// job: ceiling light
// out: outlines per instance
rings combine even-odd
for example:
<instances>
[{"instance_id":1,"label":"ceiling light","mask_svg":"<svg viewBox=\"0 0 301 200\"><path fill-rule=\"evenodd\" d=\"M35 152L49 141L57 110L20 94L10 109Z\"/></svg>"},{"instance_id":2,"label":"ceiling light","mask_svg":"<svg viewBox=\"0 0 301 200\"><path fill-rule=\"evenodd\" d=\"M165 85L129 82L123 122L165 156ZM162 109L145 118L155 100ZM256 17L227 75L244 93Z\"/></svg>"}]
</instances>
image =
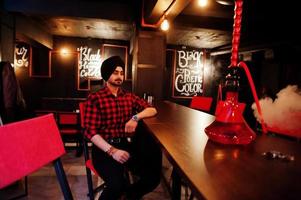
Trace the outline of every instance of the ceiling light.
<instances>
[{"instance_id":1,"label":"ceiling light","mask_svg":"<svg viewBox=\"0 0 301 200\"><path fill-rule=\"evenodd\" d=\"M216 0L216 2L220 4L229 6L234 4L234 0Z\"/></svg>"},{"instance_id":2,"label":"ceiling light","mask_svg":"<svg viewBox=\"0 0 301 200\"><path fill-rule=\"evenodd\" d=\"M169 23L167 19L164 19L162 23L161 24L161 30L166 31L169 29Z\"/></svg>"},{"instance_id":3,"label":"ceiling light","mask_svg":"<svg viewBox=\"0 0 301 200\"><path fill-rule=\"evenodd\" d=\"M204 7L207 6L208 2L208 0L198 0L198 4L200 7Z\"/></svg>"},{"instance_id":4,"label":"ceiling light","mask_svg":"<svg viewBox=\"0 0 301 200\"><path fill-rule=\"evenodd\" d=\"M67 48L62 48L60 51L61 55L63 56L67 56L68 52L69 54L69 49Z\"/></svg>"}]
</instances>

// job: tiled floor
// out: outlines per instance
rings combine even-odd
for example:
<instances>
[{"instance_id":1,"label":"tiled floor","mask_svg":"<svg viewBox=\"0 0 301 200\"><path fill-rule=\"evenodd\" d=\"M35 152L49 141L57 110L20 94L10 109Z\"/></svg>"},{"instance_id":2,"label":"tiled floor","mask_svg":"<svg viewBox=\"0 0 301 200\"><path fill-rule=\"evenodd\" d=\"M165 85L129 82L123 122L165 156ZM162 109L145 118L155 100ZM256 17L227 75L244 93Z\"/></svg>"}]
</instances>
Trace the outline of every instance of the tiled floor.
<instances>
[{"instance_id":1,"label":"tiled floor","mask_svg":"<svg viewBox=\"0 0 301 200\"><path fill-rule=\"evenodd\" d=\"M60 190L54 169L54 167L50 164L45 166L36 172L28 176L28 186L29 188L27 197L21 198L21 200L59 200L64 199ZM87 194L87 185L86 174L84 164L84 160L83 156L77 158L74 151L67 151L69 152L62 157L62 161L67 177L74 199L79 200L84 200L88 199ZM154 191L143 197L143 200L167 200L171 199L169 194L167 191L166 185L162 182ZM9 199L9 197L17 195L18 193L22 193L21 187L23 182L19 181L18 183L8 189L0 191L0 200L4 200ZM93 176L95 184L98 182L97 177ZM165 168L165 172L169 173L170 169Z\"/></svg>"}]
</instances>

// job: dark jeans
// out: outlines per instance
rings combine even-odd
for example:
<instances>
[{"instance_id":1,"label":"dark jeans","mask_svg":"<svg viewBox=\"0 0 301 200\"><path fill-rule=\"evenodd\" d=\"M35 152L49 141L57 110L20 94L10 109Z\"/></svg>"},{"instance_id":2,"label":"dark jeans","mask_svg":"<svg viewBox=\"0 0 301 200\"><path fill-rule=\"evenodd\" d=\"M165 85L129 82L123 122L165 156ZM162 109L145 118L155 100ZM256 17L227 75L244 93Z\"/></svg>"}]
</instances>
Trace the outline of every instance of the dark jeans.
<instances>
[{"instance_id":1,"label":"dark jeans","mask_svg":"<svg viewBox=\"0 0 301 200\"><path fill-rule=\"evenodd\" d=\"M160 182L162 162L162 154L160 148L150 134L138 128L135 135L130 143L125 140L119 143L111 144L115 147L128 151L130 154L130 158L127 163L121 164L116 161L111 157L110 157L104 152L95 146L92 147L92 155L93 165L104 181L106 186L99 199L102 200L116 200L124 194L126 195L127 199L140 199L144 195L150 192L156 188ZM127 169L129 170L138 177L138 180L130 185L127 183L125 174Z\"/></svg>"}]
</instances>

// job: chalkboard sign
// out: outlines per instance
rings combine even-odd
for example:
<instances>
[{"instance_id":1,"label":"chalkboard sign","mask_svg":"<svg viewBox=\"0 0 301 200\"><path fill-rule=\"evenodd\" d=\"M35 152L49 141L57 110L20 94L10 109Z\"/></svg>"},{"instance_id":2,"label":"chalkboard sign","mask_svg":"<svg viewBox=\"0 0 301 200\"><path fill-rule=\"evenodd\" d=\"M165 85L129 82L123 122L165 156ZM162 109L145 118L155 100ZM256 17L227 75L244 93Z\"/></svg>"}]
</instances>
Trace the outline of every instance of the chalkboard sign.
<instances>
[{"instance_id":1,"label":"chalkboard sign","mask_svg":"<svg viewBox=\"0 0 301 200\"><path fill-rule=\"evenodd\" d=\"M77 84L77 90L90 90L91 81L97 81L102 79L100 69L102 62L108 57L117 55L121 57L125 64L125 78L128 79L130 78L128 67L127 69L128 56L127 51L128 47L126 46L115 45L107 44L103 44L101 48L97 48L90 46L81 46L77 47L77 51L79 56L78 59L78 68L77 75L78 73Z\"/></svg>"},{"instance_id":2,"label":"chalkboard sign","mask_svg":"<svg viewBox=\"0 0 301 200\"><path fill-rule=\"evenodd\" d=\"M86 46L81 46L77 48L77 50L79 53L79 75L80 79L101 79L100 69L102 61L102 59L101 52L99 48L94 48Z\"/></svg>"},{"instance_id":3,"label":"chalkboard sign","mask_svg":"<svg viewBox=\"0 0 301 200\"><path fill-rule=\"evenodd\" d=\"M176 56L173 74L172 93L172 97L177 98L191 98L192 96L201 95L203 92L203 84L204 64L203 51L189 50L176 50Z\"/></svg>"},{"instance_id":4,"label":"chalkboard sign","mask_svg":"<svg viewBox=\"0 0 301 200\"><path fill-rule=\"evenodd\" d=\"M32 63L31 59L32 51L31 53L31 48L29 44L21 42L17 42L15 46L15 51L14 66L17 67L30 67L31 63Z\"/></svg>"}]
</instances>

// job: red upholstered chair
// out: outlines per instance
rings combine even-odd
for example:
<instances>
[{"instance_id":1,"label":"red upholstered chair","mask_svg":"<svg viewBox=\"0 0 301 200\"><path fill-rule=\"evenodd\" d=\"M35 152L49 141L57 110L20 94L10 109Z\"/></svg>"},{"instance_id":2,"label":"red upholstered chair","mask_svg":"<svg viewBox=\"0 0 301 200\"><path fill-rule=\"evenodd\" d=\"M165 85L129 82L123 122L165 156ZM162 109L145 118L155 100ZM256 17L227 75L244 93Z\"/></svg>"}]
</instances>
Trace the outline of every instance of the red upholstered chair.
<instances>
[{"instance_id":1,"label":"red upholstered chair","mask_svg":"<svg viewBox=\"0 0 301 200\"><path fill-rule=\"evenodd\" d=\"M80 118L79 113L73 112L57 112L57 121L59 128L61 134L64 142L70 142L68 141L75 142L76 142L77 157L78 156L81 154L81 147L82 149L81 140L82 137L80 123Z\"/></svg>"},{"instance_id":2,"label":"red upholstered chair","mask_svg":"<svg viewBox=\"0 0 301 200\"><path fill-rule=\"evenodd\" d=\"M92 170L94 174L100 177L93 165L89 155L88 143L87 139L83 136L83 146L85 162L87 178L88 188L88 195L90 199L90 200L94 200L94 194L101 191L104 187L105 185L104 183L98 186L94 189L93 186L92 176L91 172ZM80 111L80 115L81 125L83 133L81 134L84 134L84 116L85 106L85 102L81 102L80 104L79 102Z\"/></svg>"},{"instance_id":3,"label":"red upholstered chair","mask_svg":"<svg viewBox=\"0 0 301 200\"><path fill-rule=\"evenodd\" d=\"M32 173L47 164L53 162L61 189L65 199L73 199L60 158L65 152L64 146L57 126L52 113L43 116L8 124L0 127L0 170L1 174L0 183L0 189L5 187L26 176Z\"/></svg>"},{"instance_id":4,"label":"red upholstered chair","mask_svg":"<svg viewBox=\"0 0 301 200\"><path fill-rule=\"evenodd\" d=\"M209 112L210 110L213 98L211 97L195 96L193 96L190 104L190 108L191 108L203 111Z\"/></svg>"}]
</instances>

